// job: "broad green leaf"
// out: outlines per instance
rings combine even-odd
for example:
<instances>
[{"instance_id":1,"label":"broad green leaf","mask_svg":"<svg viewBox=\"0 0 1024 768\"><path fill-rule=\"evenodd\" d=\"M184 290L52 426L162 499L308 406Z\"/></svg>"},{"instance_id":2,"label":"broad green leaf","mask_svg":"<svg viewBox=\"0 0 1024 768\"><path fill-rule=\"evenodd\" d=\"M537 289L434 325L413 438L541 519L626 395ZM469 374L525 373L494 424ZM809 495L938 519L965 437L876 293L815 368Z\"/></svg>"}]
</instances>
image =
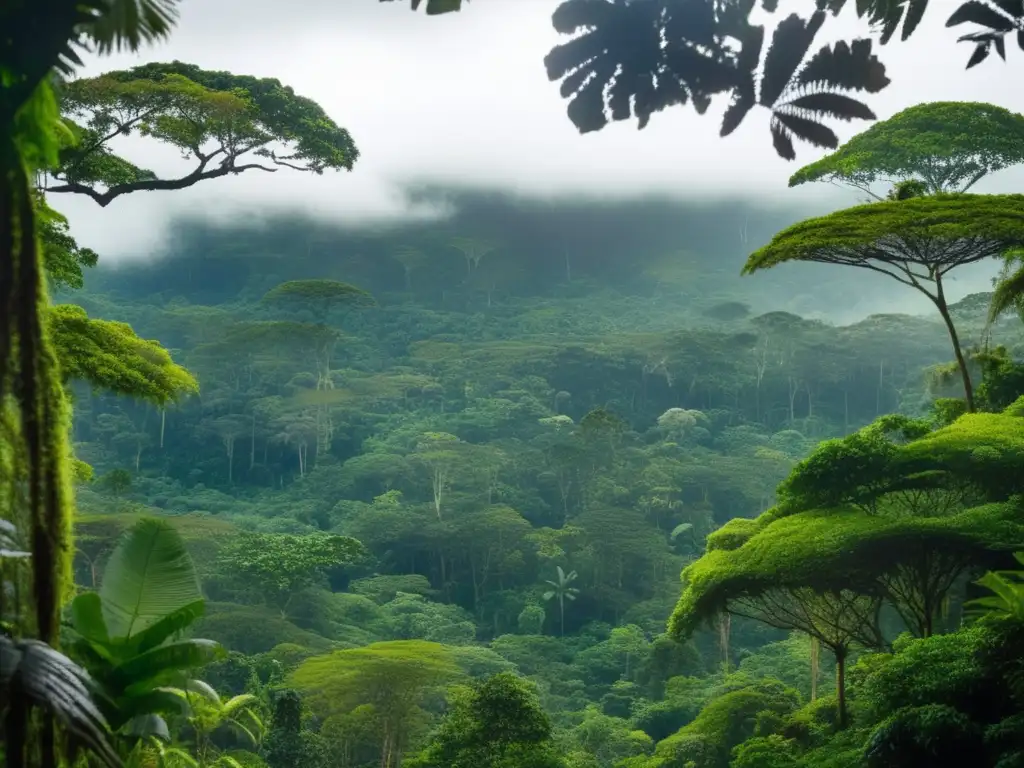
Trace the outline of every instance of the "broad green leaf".
<instances>
[{"instance_id":1,"label":"broad green leaf","mask_svg":"<svg viewBox=\"0 0 1024 768\"><path fill-rule=\"evenodd\" d=\"M199 582L193 563L178 532L165 521L148 518L139 521L119 544L111 556L105 569L100 595L107 628L111 637L129 639L168 616L202 599Z\"/></svg>"},{"instance_id":2,"label":"broad green leaf","mask_svg":"<svg viewBox=\"0 0 1024 768\"><path fill-rule=\"evenodd\" d=\"M160 645L175 634L185 629L204 614L205 606L205 601L201 599L183 606L158 620L132 638L133 650L137 653L144 653Z\"/></svg>"},{"instance_id":3,"label":"broad green leaf","mask_svg":"<svg viewBox=\"0 0 1024 768\"><path fill-rule=\"evenodd\" d=\"M202 667L224 655L224 650L218 643L208 640L189 640L160 646L130 659L116 668L111 676L115 685L124 686L128 695L133 693L133 680L151 684L167 680L180 671Z\"/></svg>"},{"instance_id":4,"label":"broad green leaf","mask_svg":"<svg viewBox=\"0 0 1024 768\"><path fill-rule=\"evenodd\" d=\"M88 592L78 595L73 601L71 607L71 621L73 629L86 640L93 644L106 645L109 641L108 631L104 620L101 599L98 593L92 592Z\"/></svg>"}]
</instances>

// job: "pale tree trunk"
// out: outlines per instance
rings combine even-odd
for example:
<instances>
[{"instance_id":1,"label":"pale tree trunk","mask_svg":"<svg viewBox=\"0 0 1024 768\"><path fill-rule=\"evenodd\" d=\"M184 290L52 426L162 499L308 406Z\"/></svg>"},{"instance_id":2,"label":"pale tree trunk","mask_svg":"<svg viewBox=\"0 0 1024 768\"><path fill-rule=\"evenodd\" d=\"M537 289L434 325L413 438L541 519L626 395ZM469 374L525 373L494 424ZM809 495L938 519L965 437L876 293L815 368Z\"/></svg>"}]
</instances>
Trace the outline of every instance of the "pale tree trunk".
<instances>
[{"instance_id":1,"label":"pale tree trunk","mask_svg":"<svg viewBox=\"0 0 1024 768\"><path fill-rule=\"evenodd\" d=\"M811 688L810 698L812 702L816 700L820 665L820 644L817 638L812 637L810 643Z\"/></svg>"},{"instance_id":2,"label":"pale tree trunk","mask_svg":"<svg viewBox=\"0 0 1024 768\"><path fill-rule=\"evenodd\" d=\"M728 674L730 669L730 645L731 623L731 615L724 613L719 617L719 644L723 659L723 667L725 674Z\"/></svg>"}]
</instances>

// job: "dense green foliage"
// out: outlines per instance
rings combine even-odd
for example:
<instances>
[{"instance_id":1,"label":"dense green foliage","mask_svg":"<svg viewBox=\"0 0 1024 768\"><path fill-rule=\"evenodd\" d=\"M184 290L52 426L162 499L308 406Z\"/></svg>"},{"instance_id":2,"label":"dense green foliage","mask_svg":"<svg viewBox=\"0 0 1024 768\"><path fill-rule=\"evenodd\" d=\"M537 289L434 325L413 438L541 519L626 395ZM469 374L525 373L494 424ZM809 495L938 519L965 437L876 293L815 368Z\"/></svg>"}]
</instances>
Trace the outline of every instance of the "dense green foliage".
<instances>
[{"instance_id":1,"label":"dense green foliage","mask_svg":"<svg viewBox=\"0 0 1024 768\"><path fill-rule=\"evenodd\" d=\"M982 412L953 423L930 406L949 386L928 370L949 358L942 324L926 318L883 314L843 327L790 313L782 288L697 269L699 253L670 269L653 234L601 249L570 241L571 273L518 232L551 230L573 210L540 212L493 200L452 221L369 235L302 224L291 237L244 230L195 230L160 262L90 275L96 287L74 295L88 311L118 317L167 344L199 380L202 394L167 409L162 443L152 407L101 391L76 397L76 449L104 481L80 487L79 576L86 584L114 538L144 507L168 515L194 555L209 603L195 630L235 651L206 677L228 696L257 695L266 728L259 752L268 764L342 765L464 760L610 768L758 765L758 760L815 760L831 749L860 755L872 730L900 708L865 711L860 654L891 654L893 638L907 627L922 637L947 631L962 611L964 579L1021 546L1014 482L1004 470L1020 461L1013 403L1017 396L1019 330L1011 319L992 326L1008 346L970 356ZM471 716L473 696L508 684L498 703L529 723L537 705L552 729L533 746L487 738L496 730ZM738 587L771 599L800 599L812 622L777 621L764 628L725 594ZM703 211L704 231L680 207L664 217L689 230L707 254L736 253L728 225L736 215ZM687 595L712 587L690 641L664 633L683 567L689 565ZM472 278L489 260L512 252L528 265L525 274L488 297ZM985 296L950 306L966 338L987 327ZM474 262L451 244L461 229L492 248ZM306 239L377 258L342 257L325 266ZM851 281L840 274L806 276L820 294ZM628 277L608 247L643 256ZM192 269L225 276L220 284L191 282ZM816 577L836 586L835 593L811 597ZM928 591L909 589L920 574L939 578ZM1003 721L957 709L980 728ZM850 622L877 609L879 625ZM253 258L274 264L274 271L251 269ZM622 206L632 222L645 212ZM920 483L899 484L911 469Z\"/></svg>"},{"instance_id":2,"label":"dense green foliage","mask_svg":"<svg viewBox=\"0 0 1024 768\"><path fill-rule=\"evenodd\" d=\"M836 151L802 168L791 176L788 185L793 186L812 181L842 182L873 195L869 185L880 181L892 184L913 181L923 184L927 194L964 192L989 174L1024 162L1024 116L995 105L976 102L932 102L912 106L858 134Z\"/></svg>"},{"instance_id":3,"label":"dense green foliage","mask_svg":"<svg viewBox=\"0 0 1024 768\"><path fill-rule=\"evenodd\" d=\"M318 106L277 83L174 63L51 85L50 73L70 74L83 34L103 48L163 36L173 20L173 0L61 5L45 25L18 6L17 22L54 33L27 56L10 37L0 60L0 119L13 129L0 145L0 207L9 235L0 241L0 287L15 309L0 338L4 511L31 529L31 553L5 519L0 534L5 638L0 642L5 765L69 765L82 745L104 766L264 767L473 766L556 768L713 768L814 765L922 768L947 760L1003 768L1021 762L1023 565L1024 394L1019 325L994 321L1018 301L1019 196L928 195L942 185L907 173L883 202L792 225L748 260L747 273L786 260L863 265L918 288L934 302L951 339L966 398L945 397L950 371L930 320L887 314L844 327L802 317L763 289L756 299L699 267L735 256L705 208L685 241L701 254L667 253L668 231L630 221L638 251L599 236L608 216L586 238L514 227L527 208L357 234L302 223L193 232L157 263L104 275L75 305L48 306L44 283L75 290L96 255L78 247L29 178L57 178L50 192L84 192L102 205L129 191L178 188L266 164L235 164L244 154L312 173L353 166L355 146ZM874 118L867 106L841 92L884 88L885 72L866 41L824 47L803 62L832 2L779 24L761 62L765 28L748 23L752 3L703 9L700 4L569 2L554 13L559 30L585 32L547 57L581 130L628 117L690 100L702 112L716 93L733 92L723 134L757 104L770 109L775 150L792 158L794 137L833 148L838 142L821 117ZM134 130L188 152L199 164L190 175L167 181L108 152L107 140ZM952 305L942 285L948 270L999 255L1007 266L991 307L977 294ZM67 480L73 465L80 485L76 569L87 588L70 601L62 634L67 657L26 634L55 643L70 551ZM890 34L912 32L927 3L857 5ZM621 62L620 33L641 31L663 54ZM313 234L367 246L327 260L313 254ZM67 461L65 406L75 401L75 461ZM974 64L1003 42L997 33L976 35ZM968 2L949 22L991 23ZM17 603L23 585L30 586L34 617ZM85 122L58 122L56 87L65 113ZM985 334L979 349L960 344L969 333ZM431 3L432 14L458 9L459 3ZM738 230L747 250L749 211Z\"/></svg>"}]
</instances>

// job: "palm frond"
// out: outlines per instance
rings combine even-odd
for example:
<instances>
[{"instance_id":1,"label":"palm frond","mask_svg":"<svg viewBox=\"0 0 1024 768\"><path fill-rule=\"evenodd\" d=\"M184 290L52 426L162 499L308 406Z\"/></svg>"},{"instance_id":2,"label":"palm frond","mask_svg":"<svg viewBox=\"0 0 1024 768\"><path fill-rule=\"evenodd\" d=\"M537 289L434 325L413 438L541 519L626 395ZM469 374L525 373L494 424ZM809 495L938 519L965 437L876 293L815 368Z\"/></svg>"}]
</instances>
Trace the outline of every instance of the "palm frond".
<instances>
[{"instance_id":1,"label":"palm frond","mask_svg":"<svg viewBox=\"0 0 1024 768\"><path fill-rule=\"evenodd\" d=\"M168 37L177 20L178 14L177 7L179 0L106 0L105 7L96 16L94 20L82 29L83 34L94 43L97 53L105 55L115 51L128 50L135 53L142 45L162 41Z\"/></svg>"},{"instance_id":2,"label":"palm frond","mask_svg":"<svg viewBox=\"0 0 1024 768\"><path fill-rule=\"evenodd\" d=\"M850 45L844 41L821 47L805 64L805 59L815 36L825 20L825 11L819 10L807 22L795 15L788 16L775 30L765 58L758 102L772 111L771 132L776 152L785 159L795 159L794 138L818 147L835 148L839 143L837 134L824 123L825 119L875 119L875 113L865 104L848 94L855 91L878 92L889 84L884 66L873 53L871 40L856 40Z\"/></svg>"},{"instance_id":3,"label":"palm frond","mask_svg":"<svg viewBox=\"0 0 1024 768\"><path fill-rule=\"evenodd\" d=\"M67 730L70 736L79 744L85 747L107 768L119 768L123 764L110 743L110 731L105 719L93 701L89 675L72 661L46 644L35 640L16 640L0 635L0 691L7 706L9 721L12 716L24 718L30 708L39 708L53 715ZM20 729L8 728L7 757L12 765L18 764L17 755L25 747L14 742Z\"/></svg>"},{"instance_id":4,"label":"palm frond","mask_svg":"<svg viewBox=\"0 0 1024 768\"><path fill-rule=\"evenodd\" d=\"M1011 309L1021 310L1024 302L1024 253L1016 253L1007 254L1003 272L997 283L991 300L987 322L992 323L1001 315Z\"/></svg>"},{"instance_id":5,"label":"palm frond","mask_svg":"<svg viewBox=\"0 0 1024 768\"><path fill-rule=\"evenodd\" d=\"M858 17L867 19L872 28L880 34L880 41L883 46L889 42L902 23L901 39L905 41L916 31L928 7L929 0L856 0L855 6ZM837 15L848 5L848 0L817 0L817 9Z\"/></svg>"}]
</instances>

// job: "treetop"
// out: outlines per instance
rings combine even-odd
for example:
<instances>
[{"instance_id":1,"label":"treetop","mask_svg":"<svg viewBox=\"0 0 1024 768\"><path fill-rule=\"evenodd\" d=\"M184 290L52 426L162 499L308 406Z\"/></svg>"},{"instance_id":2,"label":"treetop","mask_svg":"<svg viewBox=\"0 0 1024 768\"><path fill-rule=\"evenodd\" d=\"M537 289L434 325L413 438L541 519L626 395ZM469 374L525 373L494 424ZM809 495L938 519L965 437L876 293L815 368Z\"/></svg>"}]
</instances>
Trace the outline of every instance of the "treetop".
<instances>
[{"instance_id":1,"label":"treetop","mask_svg":"<svg viewBox=\"0 0 1024 768\"><path fill-rule=\"evenodd\" d=\"M932 196L864 204L800 222L776 234L770 243L750 255L742 271L745 275L791 261L812 261L867 267L870 261L921 263L941 270L999 255L1013 247L1024 245L1024 194L999 195L944 194Z\"/></svg>"},{"instance_id":2,"label":"treetop","mask_svg":"<svg viewBox=\"0 0 1024 768\"><path fill-rule=\"evenodd\" d=\"M883 121L876 123L841 146L838 150L796 171L789 180L790 187L813 181L844 181L863 186L875 181L896 182L913 179L923 181L929 193L948 192L963 192L987 174L1024 162L1024 116L996 105L980 102L929 102L912 106Z\"/></svg>"},{"instance_id":3,"label":"treetop","mask_svg":"<svg viewBox=\"0 0 1024 768\"><path fill-rule=\"evenodd\" d=\"M756 598L775 589L856 590L871 595L876 574L904 562L908 548L926 542L931 551L960 553L984 560L994 552L1012 552L1024 546L1024 532L1020 504L1013 501L985 505L942 517L880 517L849 509L815 510L774 520L737 548L710 551L683 571L684 590L670 621L669 632L679 639L691 635L701 624L726 609L731 601Z\"/></svg>"}]
</instances>

